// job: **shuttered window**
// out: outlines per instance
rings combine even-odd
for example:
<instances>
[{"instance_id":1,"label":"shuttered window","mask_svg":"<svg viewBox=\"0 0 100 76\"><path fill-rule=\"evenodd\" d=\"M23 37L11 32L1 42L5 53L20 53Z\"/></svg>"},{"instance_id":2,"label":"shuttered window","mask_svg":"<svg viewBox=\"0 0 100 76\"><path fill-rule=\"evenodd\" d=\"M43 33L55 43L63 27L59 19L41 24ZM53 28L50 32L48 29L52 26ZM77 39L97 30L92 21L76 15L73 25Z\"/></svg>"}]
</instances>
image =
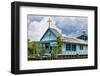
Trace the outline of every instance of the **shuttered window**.
<instances>
[{"instance_id":1,"label":"shuttered window","mask_svg":"<svg viewBox=\"0 0 100 76\"><path fill-rule=\"evenodd\" d=\"M72 51L76 51L76 45L74 44L72 44Z\"/></svg>"},{"instance_id":2,"label":"shuttered window","mask_svg":"<svg viewBox=\"0 0 100 76\"><path fill-rule=\"evenodd\" d=\"M71 49L71 44L66 44L66 51L70 51Z\"/></svg>"},{"instance_id":3,"label":"shuttered window","mask_svg":"<svg viewBox=\"0 0 100 76\"><path fill-rule=\"evenodd\" d=\"M76 44L71 44L67 43L66 46L66 51L76 51Z\"/></svg>"},{"instance_id":4,"label":"shuttered window","mask_svg":"<svg viewBox=\"0 0 100 76\"><path fill-rule=\"evenodd\" d=\"M80 50L83 50L83 45L80 45Z\"/></svg>"}]
</instances>

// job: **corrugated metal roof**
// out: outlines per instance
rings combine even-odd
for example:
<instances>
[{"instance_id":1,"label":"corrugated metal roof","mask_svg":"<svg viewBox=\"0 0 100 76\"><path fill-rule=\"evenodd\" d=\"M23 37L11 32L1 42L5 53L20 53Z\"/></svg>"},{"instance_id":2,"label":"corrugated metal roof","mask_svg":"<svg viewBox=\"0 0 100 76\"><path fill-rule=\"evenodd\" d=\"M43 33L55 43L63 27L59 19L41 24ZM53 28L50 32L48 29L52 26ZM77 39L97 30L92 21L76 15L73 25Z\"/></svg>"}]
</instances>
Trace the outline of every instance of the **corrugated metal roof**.
<instances>
[{"instance_id":1,"label":"corrugated metal roof","mask_svg":"<svg viewBox=\"0 0 100 76\"><path fill-rule=\"evenodd\" d=\"M71 43L84 44L88 44L88 41L83 40L75 38L67 37L62 37L63 41L66 42Z\"/></svg>"}]
</instances>

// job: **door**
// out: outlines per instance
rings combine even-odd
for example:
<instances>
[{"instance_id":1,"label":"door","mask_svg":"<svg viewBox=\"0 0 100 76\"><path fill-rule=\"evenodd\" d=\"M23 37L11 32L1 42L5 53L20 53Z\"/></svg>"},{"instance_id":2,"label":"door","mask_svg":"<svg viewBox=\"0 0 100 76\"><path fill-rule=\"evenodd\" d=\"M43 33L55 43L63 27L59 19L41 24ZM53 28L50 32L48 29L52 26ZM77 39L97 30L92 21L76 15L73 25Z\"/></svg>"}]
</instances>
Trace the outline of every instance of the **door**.
<instances>
[{"instance_id":1,"label":"door","mask_svg":"<svg viewBox=\"0 0 100 76\"><path fill-rule=\"evenodd\" d=\"M50 53L50 43L45 43L45 45L46 53Z\"/></svg>"}]
</instances>

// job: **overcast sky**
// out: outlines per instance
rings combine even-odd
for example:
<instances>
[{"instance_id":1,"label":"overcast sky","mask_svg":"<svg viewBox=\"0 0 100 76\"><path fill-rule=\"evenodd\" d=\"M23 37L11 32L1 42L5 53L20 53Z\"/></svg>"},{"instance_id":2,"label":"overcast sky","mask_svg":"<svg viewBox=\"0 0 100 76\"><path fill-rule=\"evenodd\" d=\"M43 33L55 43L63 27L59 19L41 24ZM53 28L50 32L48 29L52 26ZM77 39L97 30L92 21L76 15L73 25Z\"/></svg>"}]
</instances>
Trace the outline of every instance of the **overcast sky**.
<instances>
[{"instance_id":1,"label":"overcast sky","mask_svg":"<svg viewBox=\"0 0 100 76\"><path fill-rule=\"evenodd\" d=\"M49 17L50 18L52 22L51 23L50 27L53 28L54 28L59 31L62 35L62 36L75 37L76 37L82 34L82 31L85 30L87 34L88 18L87 17L83 17L75 16L76 17L72 16L74 17L70 16L65 16L67 17L63 16L65 17L59 16L46 16L32 15L28 15L27 19L28 25L28 39L36 41L39 41L40 39L48 28L49 25L47 21L48 21Z\"/></svg>"}]
</instances>

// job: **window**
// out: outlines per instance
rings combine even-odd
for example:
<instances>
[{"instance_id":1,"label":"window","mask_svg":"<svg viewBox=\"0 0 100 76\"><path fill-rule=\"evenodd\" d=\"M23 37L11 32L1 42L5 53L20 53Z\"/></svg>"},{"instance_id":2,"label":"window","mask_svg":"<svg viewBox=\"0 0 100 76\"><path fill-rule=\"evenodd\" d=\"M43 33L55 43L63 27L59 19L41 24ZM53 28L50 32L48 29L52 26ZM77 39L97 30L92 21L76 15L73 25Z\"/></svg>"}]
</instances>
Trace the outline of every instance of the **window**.
<instances>
[{"instance_id":1,"label":"window","mask_svg":"<svg viewBox=\"0 0 100 76\"><path fill-rule=\"evenodd\" d=\"M83 45L80 45L80 50L83 50Z\"/></svg>"},{"instance_id":2,"label":"window","mask_svg":"<svg viewBox=\"0 0 100 76\"><path fill-rule=\"evenodd\" d=\"M74 44L72 44L72 51L76 51L76 45Z\"/></svg>"},{"instance_id":3,"label":"window","mask_svg":"<svg viewBox=\"0 0 100 76\"><path fill-rule=\"evenodd\" d=\"M76 51L76 44L66 44L66 51Z\"/></svg>"},{"instance_id":4,"label":"window","mask_svg":"<svg viewBox=\"0 0 100 76\"><path fill-rule=\"evenodd\" d=\"M66 50L69 50L67 51L71 50L71 44L66 44Z\"/></svg>"}]
</instances>

